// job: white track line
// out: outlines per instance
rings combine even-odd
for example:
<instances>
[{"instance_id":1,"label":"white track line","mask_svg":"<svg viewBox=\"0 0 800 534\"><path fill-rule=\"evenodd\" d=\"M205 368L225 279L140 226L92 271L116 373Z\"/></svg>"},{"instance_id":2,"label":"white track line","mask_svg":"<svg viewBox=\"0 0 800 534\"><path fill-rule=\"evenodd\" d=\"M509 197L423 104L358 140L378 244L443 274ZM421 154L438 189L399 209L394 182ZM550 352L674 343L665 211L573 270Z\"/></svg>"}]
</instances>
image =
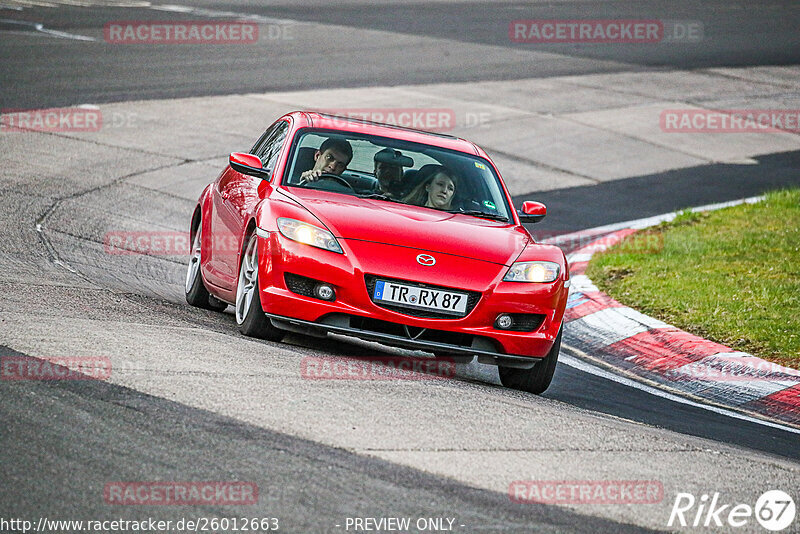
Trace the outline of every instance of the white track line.
<instances>
[{"instance_id":1,"label":"white track line","mask_svg":"<svg viewBox=\"0 0 800 534\"><path fill-rule=\"evenodd\" d=\"M202 17L219 18L227 18L249 20L263 24L273 24L280 25L299 24L300 21L289 19L282 19L253 14L237 12L217 10L179 5L150 5L148 9L159 11L190 14Z\"/></svg>"},{"instance_id":2,"label":"white track line","mask_svg":"<svg viewBox=\"0 0 800 534\"><path fill-rule=\"evenodd\" d=\"M75 40L86 41L95 41L95 39L91 37L63 32L55 30L51 30L46 28L40 23L25 21L21 21L9 19L0 19L0 22L28 27L33 29L38 32L57 37Z\"/></svg>"},{"instance_id":3,"label":"white track line","mask_svg":"<svg viewBox=\"0 0 800 534\"><path fill-rule=\"evenodd\" d=\"M670 393L665 391L613 373L562 352L559 358L559 362L581 371L657 396L675 402L699 408L729 417L797 434L800 434L800 429L782 425L742 414L734 411L711 405L696 402L675 394ZM564 345L569 351L579 352L577 349Z\"/></svg>"}]
</instances>

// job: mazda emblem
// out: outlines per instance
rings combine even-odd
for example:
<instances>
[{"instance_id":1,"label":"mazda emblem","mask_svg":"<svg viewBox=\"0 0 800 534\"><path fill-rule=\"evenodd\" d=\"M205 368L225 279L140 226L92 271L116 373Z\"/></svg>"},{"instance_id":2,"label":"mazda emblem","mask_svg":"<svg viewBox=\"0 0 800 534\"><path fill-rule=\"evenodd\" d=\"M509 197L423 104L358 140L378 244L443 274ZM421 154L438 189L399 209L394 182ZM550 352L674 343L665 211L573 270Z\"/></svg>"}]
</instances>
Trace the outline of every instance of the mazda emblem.
<instances>
[{"instance_id":1,"label":"mazda emblem","mask_svg":"<svg viewBox=\"0 0 800 534\"><path fill-rule=\"evenodd\" d=\"M416 257L418 263L424 266L432 266L436 264L436 259L432 256L424 254L421 254Z\"/></svg>"}]
</instances>

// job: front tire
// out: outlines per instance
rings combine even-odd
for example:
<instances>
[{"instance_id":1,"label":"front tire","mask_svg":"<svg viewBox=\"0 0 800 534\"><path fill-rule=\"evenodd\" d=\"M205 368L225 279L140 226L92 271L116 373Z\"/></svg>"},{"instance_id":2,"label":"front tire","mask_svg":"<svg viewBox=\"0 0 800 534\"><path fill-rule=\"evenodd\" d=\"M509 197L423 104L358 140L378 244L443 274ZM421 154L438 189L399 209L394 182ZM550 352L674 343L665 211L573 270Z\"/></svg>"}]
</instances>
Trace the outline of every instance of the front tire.
<instances>
[{"instance_id":1,"label":"front tire","mask_svg":"<svg viewBox=\"0 0 800 534\"><path fill-rule=\"evenodd\" d=\"M547 390L552 380L556 366L560 348L563 329L563 324L551 349L545 357L533 367L529 369L522 369L506 367L499 367L499 372L501 383L506 387L536 394L540 394Z\"/></svg>"},{"instance_id":2,"label":"front tire","mask_svg":"<svg viewBox=\"0 0 800 534\"><path fill-rule=\"evenodd\" d=\"M258 278L258 246L256 234L252 234L249 238L241 263L236 296L236 321L242 333L247 336L275 341L279 341L285 335L285 331L274 327L263 311L260 300Z\"/></svg>"},{"instance_id":3,"label":"front tire","mask_svg":"<svg viewBox=\"0 0 800 534\"><path fill-rule=\"evenodd\" d=\"M188 304L200 308L216 311L223 311L227 306L227 304L217 299L210 294L204 284L200 270L201 262L201 242L202 222L200 222L192 242L189 264L187 268L187 272L185 284L185 296Z\"/></svg>"}]
</instances>

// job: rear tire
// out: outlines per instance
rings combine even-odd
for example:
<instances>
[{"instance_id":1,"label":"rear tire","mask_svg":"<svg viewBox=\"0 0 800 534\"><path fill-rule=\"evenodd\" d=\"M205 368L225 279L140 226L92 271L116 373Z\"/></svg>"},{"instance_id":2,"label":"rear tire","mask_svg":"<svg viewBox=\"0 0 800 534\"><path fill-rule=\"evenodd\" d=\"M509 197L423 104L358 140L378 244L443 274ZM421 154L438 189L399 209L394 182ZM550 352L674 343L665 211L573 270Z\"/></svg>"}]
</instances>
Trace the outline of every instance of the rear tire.
<instances>
[{"instance_id":1,"label":"rear tire","mask_svg":"<svg viewBox=\"0 0 800 534\"><path fill-rule=\"evenodd\" d=\"M228 305L212 296L207 289L204 284L200 270L201 262L201 240L202 222L200 222L196 233L193 239L190 253L190 257L185 284L185 295L187 303L198 308L207 309L215 311L223 311Z\"/></svg>"},{"instance_id":2,"label":"rear tire","mask_svg":"<svg viewBox=\"0 0 800 534\"><path fill-rule=\"evenodd\" d=\"M556 366L560 349L563 328L563 324L551 349L545 357L530 369L522 369L506 367L499 367L499 372L501 383L506 387L536 394L540 394L547 390L552 380Z\"/></svg>"},{"instance_id":3,"label":"rear tire","mask_svg":"<svg viewBox=\"0 0 800 534\"><path fill-rule=\"evenodd\" d=\"M279 341L285 336L285 331L274 327L265 314L261 305L258 278L258 250L256 234L252 234L248 239L247 246L241 262L236 295L236 320L243 335L274 341Z\"/></svg>"}]
</instances>

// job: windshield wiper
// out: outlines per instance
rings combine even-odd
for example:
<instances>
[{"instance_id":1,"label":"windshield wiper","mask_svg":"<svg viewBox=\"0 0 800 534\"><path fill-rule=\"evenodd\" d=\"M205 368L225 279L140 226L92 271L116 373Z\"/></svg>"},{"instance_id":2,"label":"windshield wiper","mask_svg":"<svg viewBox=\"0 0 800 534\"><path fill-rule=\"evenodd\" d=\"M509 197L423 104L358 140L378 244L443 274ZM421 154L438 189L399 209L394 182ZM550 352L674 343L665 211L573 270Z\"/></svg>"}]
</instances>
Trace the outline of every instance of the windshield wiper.
<instances>
[{"instance_id":1,"label":"windshield wiper","mask_svg":"<svg viewBox=\"0 0 800 534\"><path fill-rule=\"evenodd\" d=\"M383 200L393 202L401 202L401 201L380 193L369 193L367 194L355 195L359 198Z\"/></svg>"},{"instance_id":2,"label":"windshield wiper","mask_svg":"<svg viewBox=\"0 0 800 534\"><path fill-rule=\"evenodd\" d=\"M449 210L450 213L454 213L461 214L478 217L494 220L508 222L509 220L507 217L497 214L485 212L477 210Z\"/></svg>"}]
</instances>

